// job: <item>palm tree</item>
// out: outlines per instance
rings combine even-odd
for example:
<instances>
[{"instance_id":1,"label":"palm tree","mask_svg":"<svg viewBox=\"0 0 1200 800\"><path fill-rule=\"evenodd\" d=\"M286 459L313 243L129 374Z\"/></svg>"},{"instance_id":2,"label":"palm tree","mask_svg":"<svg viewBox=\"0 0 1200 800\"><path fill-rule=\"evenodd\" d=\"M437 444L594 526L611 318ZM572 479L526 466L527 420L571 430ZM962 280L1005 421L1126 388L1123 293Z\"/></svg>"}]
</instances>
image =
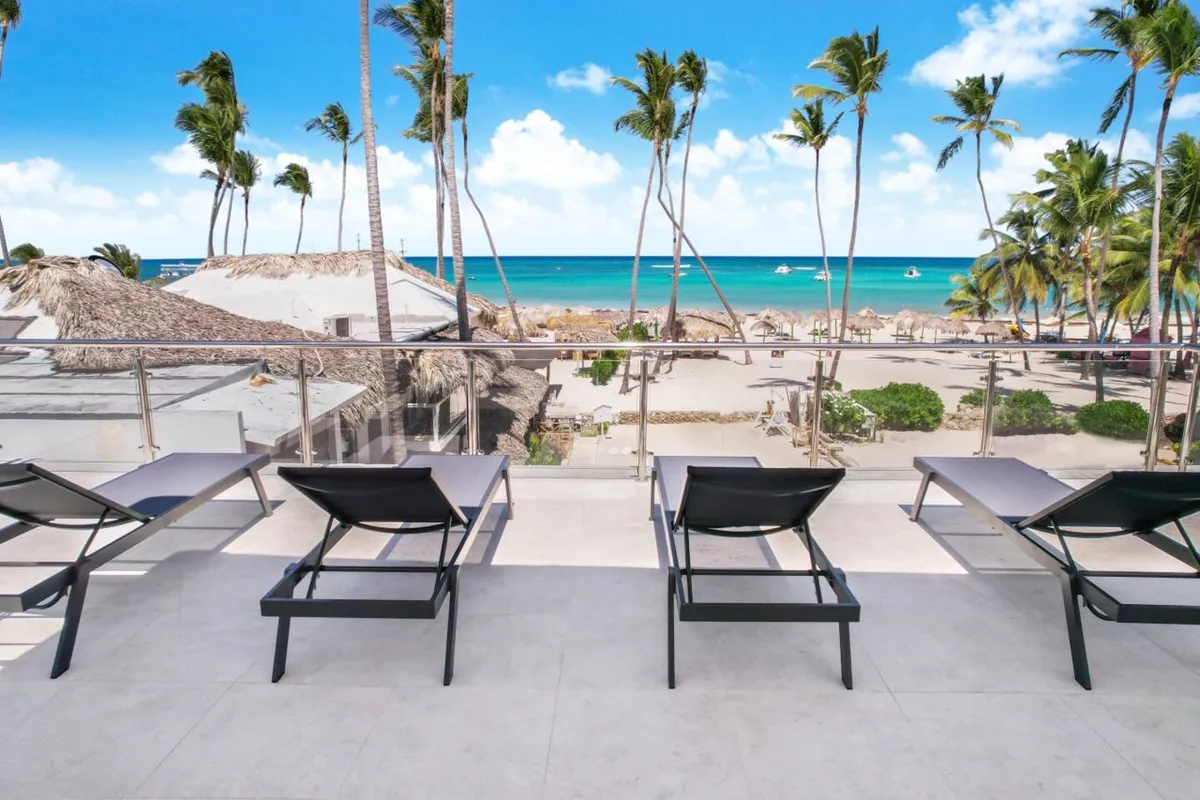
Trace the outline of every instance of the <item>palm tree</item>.
<instances>
[{"instance_id":1,"label":"palm tree","mask_svg":"<svg viewBox=\"0 0 1200 800\"><path fill-rule=\"evenodd\" d=\"M304 212L306 199L312 196L312 186L308 170L302 165L295 163L289 163L284 170L274 178L273 186L283 186L300 196L300 223L295 253L298 254L302 238L304 222Z\"/></svg>"},{"instance_id":2,"label":"palm tree","mask_svg":"<svg viewBox=\"0 0 1200 800\"><path fill-rule=\"evenodd\" d=\"M642 73L642 85L623 77L611 78L612 84L628 90L635 97L635 108L619 117L614 124L615 132L628 131L652 144L652 156L639 223L632 271L630 304L627 327L632 332L635 323L638 273L646 218L655 172L659 163L664 139L668 138L674 127L674 102L671 97L676 80L676 69L665 53L658 54L649 48L635 57L637 67ZM629 375L631 358L626 357L620 393L625 394L630 390Z\"/></svg>"},{"instance_id":3,"label":"palm tree","mask_svg":"<svg viewBox=\"0 0 1200 800\"><path fill-rule=\"evenodd\" d=\"M360 140L362 133L355 134L350 120L341 103L330 103L321 115L308 120L304 126L307 132L318 131L327 139L341 144L342 150L342 184L338 220L337 249L340 253L342 249L343 219L346 193L348 162L348 147Z\"/></svg>"},{"instance_id":4,"label":"palm tree","mask_svg":"<svg viewBox=\"0 0 1200 800\"><path fill-rule=\"evenodd\" d=\"M1041 230L1037 214L1030 208L1015 206L996 220L1003 229L982 231L981 237L1000 241L1000 249L1009 268L1020 306L1027 302L1032 305L1034 316L1034 341L1040 340L1041 331L1040 311L1053 290L1057 291L1057 278L1050 264L1050 235ZM992 282L1003 282L1003 277L999 272L1000 254L994 249L977 259L977 265L987 273Z\"/></svg>"},{"instance_id":5,"label":"palm tree","mask_svg":"<svg viewBox=\"0 0 1200 800\"><path fill-rule=\"evenodd\" d=\"M855 30L848 36L835 37L829 44L822 55L809 64L809 68L828 72L835 87L823 87L811 84L793 86L793 96L810 100L823 99L838 103L854 97L857 119L857 129L855 159L855 191L842 306L842 319L848 319L849 313L854 251L856 242L861 195L861 185L863 134L870 96L881 91L881 80L888 64L888 51L879 49L879 30L877 26L872 32L864 36ZM835 378L841 354L840 350L835 356L829 378ZM846 331L844 325L839 332L839 342L845 342Z\"/></svg>"},{"instance_id":6,"label":"palm tree","mask_svg":"<svg viewBox=\"0 0 1200 800\"><path fill-rule=\"evenodd\" d=\"M996 314L997 310L994 300L999 284L992 279L986 271L973 266L967 275L955 274L951 279L955 286L948 299L944 302L944 306L949 309L952 317L959 318L978 319L985 321Z\"/></svg>"},{"instance_id":7,"label":"palm tree","mask_svg":"<svg viewBox=\"0 0 1200 800\"><path fill-rule=\"evenodd\" d=\"M360 78L360 93L367 188L371 260L377 324L380 341L394 341L391 317L379 184L375 128L371 93L369 0L359 0ZM408 453L404 425L404 396L408 388L401 385L400 373L394 353L380 350L380 358L392 456L395 463L400 463Z\"/></svg>"},{"instance_id":8,"label":"palm tree","mask_svg":"<svg viewBox=\"0 0 1200 800\"><path fill-rule=\"evenodd\" d=\"M976 147L976 178L982 201L988 230L992 232L994 246L1014 322L1019 331L1021 327L1016 290L1006 264L1003 250L992 219L982 178L982 135L988 133L1003 146L1012 148L1012 134L1008 131L1018 132L1022 129L1016 121L993 117L994 109L1004 78L1003 74L991 78L990 90L984 74L956 81L956 88L946 91L959 115L937 115L931 118L936 123L953 125L960 135L944 148L939 157L937 169L942 170L963 147L966 132L972 134ZM1029 354L1024 351L1025 369L1030 369Z\"/></svg>"},{"instance_id":9,"label":"palm tree","mask_svg":"<svg viewBox=\"0 0 1200 800\"><path fill-rule=\"evenodd\" d=\"M503 290L509 307L518 341L525 341L524 330L519 318L517 303L507 279L485 215L472 193L469 184L469 161L467 116L469 107L469 75L455 76L453 92L456 108L455 117L459 119L462 132L464 177L463 187L471 203L479 217L489 245Z\"/></svg>"},{"instance_id":10,"label":"palm tree","mask_svg":"<svg viewBox=\"0 0 1200 800\"><path fill-rule=\"evenodd\" d=\"M45 253L42 249L30 243L24 243L17 246L11 251L10 255L13 260L22 264L26 264L35 259L44 257Z\"/></svg>"},{"instance_id":11,"label":"palm tree","mask_svg":"<svg viewBox=\"0 0 1200 800\"><path fill-rule=\"evenodd\" d=\"M792 109L791 121L797 133L776 133L774 138L797 147L811 147L815 155L814 187L815 205L821 245L823 265L827 320L832 320L832 290L829 279L829 264L820 201L819 181L820 171L820 153L835 133L844 113L839 113L832 121L827 123L824 106L824 100L819 99L804 105L802 109ZM831 325L827 333L827 341L832 341Z\"/></svg>"},{"instance_id":12,"label":"palm tree","mask_svg":"<svg viewBox=\"0 0 1200 800\"><path fill-rule=\"evenodd\" d=\"M4 50L9 32L16 29L20 24L22 16L21 0L0 0L0 76L2 76ZM2 218L0 218L0 266L6 267L10 265L10 257L4 231Z\"/></svg>"},{"instance_id":13,"label":"palm tree","mask_svg":"<svg viewBox=\"0 0 1200 800\"><path fill-rule=\"evenodd\" d=\"M1066 56L1081 57L1100 62L1110 62L1122 55L1127 59L1130 71L1128 76L1117 89L1102 115L1098 133L1105 134L1124 108L1125 114L1114 162L1111 188L1115 191L1120 181L1126 143L1135 106L1137 81L1140 72L1151 63L1152 55L1146 46L1142 32L1146 24L1165 4L1164 0L1123 0L1118 7L1101 7L1093 9L1089 25L1114 47L1108 48L1074 48L1060 52L1060 58ZM1103 286L1111 240L1111 231L1101 243L1100 257L1096 266L1096 285Z\"/></svg>"},{"instance_id":14,"label":"palm tree","mask_svg":"<svg viewBox=\"0 0 1200 800\"><path fill-rule=\"evenodd\" d=\"M439 74L443 72L441 46L446 29L444 0L412 0L407 4L382 6L375 11L374 23L391 30L412 46L419 63L426 62L430 71ZM444 193L446 189L442 164L445 133L441 118L443 84L439 80L431 83L426 99L430 114L433 167L437 200L436 218L437 252L436 271L439 278L445 278L444 248Z\"/></svg>"},{"instance_id":15,"label":"palm tree","mask_svg":"<svg viewBox=\"0 0 1200 800\"><path fill-rule=\"evenodd\" d=\"M235 153L234 168L234 181L237 186L241 187L244 201L244 224L242 248L241 255L245 256L246 252L249 223L249 208L251 191L261 176L262 168L260 161L248 151L240 150Z\"/></svg>"},{"instance_id":16,"label":"palm tree","mask_svg":"<svg viewBox=\"0 0 1200 800\"><path fill-rule=\"evenodd\" d=\"M135 281L140 278L141 258L137 253L132 253L127 245L106 243L101 246L94 248L94 252L104 258L118 268L128 278Z\"/></svg>"},{"instance_id":17,"label":"palm tree","mask_svg":"<svg viewBox=\"0 0 1200 800\"><path fill-rule=\"evenodd\" d=\"M459 338L462 342L471 340L463 251L461 219L455 163L455 138L453 134L454 104L452 91L444 90L443 130L451 133L445 140L444 160L442 165L449 198L453 275L455 279ZM444 31L445 51L443 88L452 86L456 83L452 69L454 18L454 0L444 0Z\"/></svg>"},{"instance_id":18,"label":"palm tree","mask_svg":"<svg viewBox=\"0 0 1200 800\"><path fill-rule=\"evenodd\" d=\"M2 77L4 48L10 31L16 29L22 21L22 13L21 0L0 0L0 77Z\"/></svg>"},{"instance_id":19,"label":"palm tree","mask_svg":"<svg viewBox=\"0 0 1200 800\"><path fill-rule=\"evenodd\" d=\"M1146 22L1140 33L1144 45L1153 57L1153 62L1164 79L1163 86L1165 92L1156 140L1154 192L1152 208L1150 260L1148 266L1150 298L1150 342L1160 342L1160 259L1163 194L1163 165L1165 130L1176 91L1182 78L1200 74L1200 24L1188 6L1178 0L1169 1Z\"/></svg>"}]
</instances>

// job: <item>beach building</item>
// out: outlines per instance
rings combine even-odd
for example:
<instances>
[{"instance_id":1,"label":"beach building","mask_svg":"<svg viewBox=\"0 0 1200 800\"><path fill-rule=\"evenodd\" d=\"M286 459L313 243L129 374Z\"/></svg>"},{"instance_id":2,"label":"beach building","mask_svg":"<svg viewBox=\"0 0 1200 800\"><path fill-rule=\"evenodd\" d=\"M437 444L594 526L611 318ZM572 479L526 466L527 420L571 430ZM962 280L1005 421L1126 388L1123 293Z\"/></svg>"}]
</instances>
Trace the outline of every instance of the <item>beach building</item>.
<instances>
[{"instance_id":1,"label":"beach building","mask_svg":"<svg viewBox=\"0 0 1200 800\"><path fill-rule=\"evenodd\" d=\"M390 439L379 354L363 350L142 349L138 350L149 372L148 387L157 443L162 450L266 452L282 461L299 457L299 406L296 370L302 354L308 363L310 415L313 421L315 460L334 462L379 462L387 457ZM333 340L337 338L276 322L243 317L182 295L147 287L77 258L48 257L0 274L0 339L259 340ZM16 346L0 352L0 458L100 462L142 461L136 382L131 373L133 348L92 348L32 349ZM406 445L410 451L457 452L462 434L466 368L463 354L439 350L396 360L406 395L404 417ZM476 373L481 400L482 440L519 460L525 458L524 435L545 397L546 383L540 376L514 365L508 350L479 354Z\"/></svg>"}]
</instances>

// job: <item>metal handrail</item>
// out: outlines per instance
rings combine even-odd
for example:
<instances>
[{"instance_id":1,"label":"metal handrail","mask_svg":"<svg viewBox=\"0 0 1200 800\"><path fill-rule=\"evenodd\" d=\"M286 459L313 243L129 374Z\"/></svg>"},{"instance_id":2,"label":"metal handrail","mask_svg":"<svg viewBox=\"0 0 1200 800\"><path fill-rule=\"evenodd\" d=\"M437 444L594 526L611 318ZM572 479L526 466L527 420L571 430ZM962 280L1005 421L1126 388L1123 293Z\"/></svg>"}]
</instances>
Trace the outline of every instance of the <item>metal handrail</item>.
<instances>
[{"instance_id":1,"label":"metal handrail","mask_svg":"<svg viewBox=\"0 0 1200 800\"><path fill-rule=\"evenodd\" d=\"M47 349L84 347L152 349L298 349L309 350L362 349L401 350L415 352L441 350L483 352L501 349L517 352L556 350L600 350L624 352L666 352L703 350L710 351L822 351L833 352L944 351L1017 353L1026 352L1200 351L1200 344L1176 343L1010 343L922 342L840 343L784 341L750 342L725 341L717 342L557 342L458 341L454 340L385 342L363 340L297 341L176 340L118 339L0 339L0 347Z\"/></svg>"}]
</instances>

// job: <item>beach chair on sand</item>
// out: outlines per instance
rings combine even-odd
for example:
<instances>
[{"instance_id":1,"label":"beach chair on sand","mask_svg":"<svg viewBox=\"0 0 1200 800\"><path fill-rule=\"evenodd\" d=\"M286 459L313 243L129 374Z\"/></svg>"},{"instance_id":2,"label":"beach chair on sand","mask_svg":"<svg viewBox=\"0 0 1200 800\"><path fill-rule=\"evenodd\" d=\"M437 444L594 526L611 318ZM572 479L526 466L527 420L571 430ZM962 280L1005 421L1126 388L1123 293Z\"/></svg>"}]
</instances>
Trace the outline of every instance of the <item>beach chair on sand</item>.
<instances>
[{"instance_id":1,"label":"beach chair on sand","mask_svg":"<svg viewBox=\"0 0 1200 800\"><path fill-rule=\"evenodd\" d=\"M399 467L281 467L278 474L330 516L320 543L300 561L288 566L283 577L261 601L261 614L278 618L272 682L279 681L285 670L291 620L295 617L342 618L435 619L447 597L450 605L445 648L444 685L450 685L453 674L460 554L466 552L487 515L501 482L505 484L508 518L512 519L512 497L507 456L410 455ZM354 528L397 535L441 534L437 564L407 564L388 561L365 564L327 564L324 557ZM391 573L418 573L435 575L431 594L426 599L354 599L313 597L319 574L338 572ZM307 576L309 583L303 597L294 597L295 591ZM462 537L446 557L451 535Z\"/></svg>"},{"instance_id":2,"label":"beach chair on sand","mask_svg":"<svg viewBox=\"0 0 1200 800\"><path fill-rule=\"evenodd\" d=\"M0 612L19 613L34 609L46 609L67 597L65 616L50 677L56 678L69 669L91 573L248 477L253 482L265 516L272 512L258 473L270 461L267 455L224 453L173 453L89 490L31 463L0 464L0 513L13 521L0 529L0 544L22 537L40 537L52 529L64 531L67 539L77 535L79 542L68 541L72 558L64 561L0 561Z\"/></svg>"},{"instance_id":3,"label":"beach chair on sand","mask_svg":"<svg viewBox=\"0 0 1200 800\"><path fill-rule=\"evenodd\" d=\"M668 687L675 688L675 653L674 630L676 612L680 622L836 622L839 627L842 683L849 690L853 684L848 623L860 621L860 606L846 584L844 573L832 565L811 534L808 519L846 474L844 469L764 469L755 457L684 457L662 456L654 458L651 480L651 518L654 511L655 485L658 489L658 507L668 546ZM700 568L692 566L691 541L694 534L736 538L760 537L786 531L794 532L806 548L810 564L809 570ZM697 577L808 577L813 581L816 602L722 602L698 600L695 585ZM822 587L823 581L832 593L828 601ZM681 563L677 538L682 540L683 558Z\"/></svg>"},{"instance_id":4,"label":"beach chair on sand","mask_svg":"<svg viewBox=\"0 0 1200 800\"><path fill-rule=\"evenodd\" d=\"M1200 625L1200 555L1181 521L1200 510L1200 473L1120 471L1109 473L1078 490L1019 460L1004 458L916 458L913 464L924 476L910 516L917 521L929 484L935 484L987 521L1060 579L1075 678L1086 690L1091 687L1079 602L1101 619L1120 623ZM1086 569L1074 559L1069 541L1132 535L1178 559L1188 571L1172 572L1099 571ZM1179 539L1168 536L1158 529L1173 525Z\"/></svg>"},{"instance_id":5,"label":"beach chair on sand","mask_svg":"<svg viewBox=\"0 0 1200 800\"><path fill-rule=\"evenodd\" d=\"M787 411L775 411L769 419L763 423L764 435L769 436L775 433L791 437L793 432L793 427L789 421Z\"/></svg>"}]
</instances>

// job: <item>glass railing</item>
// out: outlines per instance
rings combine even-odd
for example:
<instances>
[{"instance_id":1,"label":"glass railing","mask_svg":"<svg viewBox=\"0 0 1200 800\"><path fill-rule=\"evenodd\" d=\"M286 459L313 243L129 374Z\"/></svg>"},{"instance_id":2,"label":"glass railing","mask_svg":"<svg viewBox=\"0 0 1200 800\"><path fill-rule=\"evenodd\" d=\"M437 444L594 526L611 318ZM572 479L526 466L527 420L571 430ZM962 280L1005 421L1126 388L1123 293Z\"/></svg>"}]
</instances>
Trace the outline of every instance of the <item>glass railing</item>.
<instances>
[{"instance_id":1,"label":"glass railing","mask_svg":"<svg viewBox=\"0 0 1200 800\"><path fill-rule=\"evenodd\" d=\"M166 453L182 451L262 452L279 462L395 464L399 453L506 453L517 464L557 470L607 470L644 476L653 454L752 455L768 466L837 465L862 473L910 469L915 456L1012 457L1052 470L1180 469L1179 452L1190 452L1197 387L1193 362L1200 347L1140 344L1136 353L1080 344L1001 345L917 342L818 345L803 341L736 343L592 343L406 342L402 347L374 342L221 342L0 340L0 459L127 467ZM393 377L383 365L399 365Z\"/></svg>"}]
</instances>

